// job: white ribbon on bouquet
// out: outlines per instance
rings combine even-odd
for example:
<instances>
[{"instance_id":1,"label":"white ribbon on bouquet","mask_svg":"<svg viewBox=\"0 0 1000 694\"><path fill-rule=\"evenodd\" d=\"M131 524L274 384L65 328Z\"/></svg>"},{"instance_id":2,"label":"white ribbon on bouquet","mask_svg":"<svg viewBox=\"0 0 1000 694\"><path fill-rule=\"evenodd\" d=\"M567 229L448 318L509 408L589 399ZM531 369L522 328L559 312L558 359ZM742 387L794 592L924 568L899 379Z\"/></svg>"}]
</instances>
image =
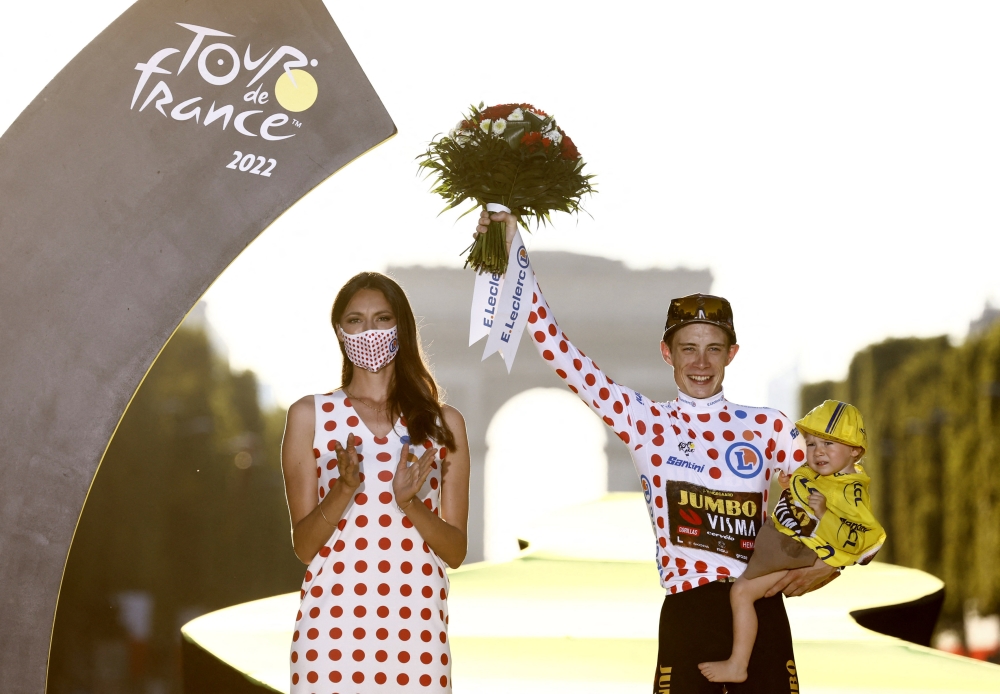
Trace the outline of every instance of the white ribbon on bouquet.
<instances>
[{"instance_id":1,"label":"white ribbon on bouquet","mask_svg":"<svg viewBox=\"0 0 1000 694\"><path fill-rule=\"evenodd\" d=\"M515 233L510 249L506 276L487 273L477 274L475 283L471 312L470 335L470 346L484 337L488 336L482 360L499 351L510 373L518 347L530 312L535 279L528 256L518 229ZM488 212L510 212L509 208L499 204L491 203L486 206Z\"/></svg>"}]
</instances>

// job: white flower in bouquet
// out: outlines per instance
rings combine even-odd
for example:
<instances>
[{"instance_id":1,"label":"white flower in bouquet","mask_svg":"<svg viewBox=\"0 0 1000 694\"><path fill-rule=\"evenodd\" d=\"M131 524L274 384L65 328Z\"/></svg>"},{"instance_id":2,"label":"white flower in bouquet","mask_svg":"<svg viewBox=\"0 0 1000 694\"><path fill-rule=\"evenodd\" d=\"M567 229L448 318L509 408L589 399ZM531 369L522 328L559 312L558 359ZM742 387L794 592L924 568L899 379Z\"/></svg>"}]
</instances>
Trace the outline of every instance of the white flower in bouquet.
<instances>
[{"instance_id":1,"label":"white flower in bouquet","mask_svg":"<svg viewBox=\"0 0 1000 694\"><path fill-rule=\"evenodd\" d=\"M498 135L502 135L506 129L507 124L505 120L500 117L493 122L492 129L493 134Z\"/></svg>"},{"instance_id":2,"label":"white flower in bouquet","mask_svg":"<svg viewBox=\"0 0 1000 694\"><path fill-rule=\"evenodd\" d=\"M524 117L523 112L521 108L515 108L508 117L507 120L512 121L523 121Z\"/></svg>"},{"instance_id":3,"label":"white flower in bouquet","mask_svg":"<svg viewBox=\"0 0 1000 694\"><path fill-rule=\"evenodd\" d=\"M491 123L491 119L485 119L480 122L480 127L486 134L490 134Z\"/></svg>"},{"instance_id":4,"label":"white flower in bouquet","mask_svg":"<svg viewBox=\"0 0 1000 694\"><path fill-rule=\"evenodd\" d=\"M469 138L463 135L459 135L455 138L455 142L460 146L463 146L469 142Z\"/></svg>"},{"instance_id":5,"label":"white flower in bouquet","mask_svg":"<svg viewBox=\"0 0 1000 694\"><path fill-rule=\"evenodd\" d=\"M563 138L562 134L557 130L554 129L549 132L545 133L544 137L550 140L552 144L558 146Z\"/></svg>"}]
</instances>

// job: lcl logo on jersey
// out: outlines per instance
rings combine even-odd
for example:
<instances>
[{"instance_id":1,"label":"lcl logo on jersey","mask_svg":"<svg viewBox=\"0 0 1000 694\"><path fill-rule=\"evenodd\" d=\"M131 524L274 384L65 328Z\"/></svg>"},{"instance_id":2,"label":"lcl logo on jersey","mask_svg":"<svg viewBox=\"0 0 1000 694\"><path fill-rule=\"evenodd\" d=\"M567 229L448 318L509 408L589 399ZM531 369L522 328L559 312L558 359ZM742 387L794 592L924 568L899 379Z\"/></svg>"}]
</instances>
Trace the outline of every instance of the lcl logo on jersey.
<instances>
[{"instance_id":1,"label":"lcl logo on jersey","mask_svg":"<svg viewBox=\"0 0 1000 694\"><path fill-rule=\"evenodd\" d=\"M174 55L182 53L180 48L167 47L155 52L146 62L135 65L139 76L130 107L141 112L151 105L165 117L178 121L193 121L204 126L220 121L224 131L232 121L234 129L242 135L278 142L295 136L282 128L292 119L285 113L277 112L262 116L268 110L273 110L271 96L284 111L296 113L307 110L316 102L319 87L312 75L302 68L319 65L316 59L309 60L301 50L292 46L269 47L262 55L253 56L251 45L247 42L242 57L236 49L224 41L217 41L204 47L205 39L234 39L233 35L216 29L177 22L178 26L192 32L193 36L179 60ZM220 87L230 84L244 71L251 73L244 88L249 89L242 99L248 106L220 103L208 96L194 95L175 104L176 99L167 82L160 78L147 92L147 87L153 75L179 75L189 66L195 68L207 86ZM274 83L271 95L263 87L272 83L264 77L279 63L282 71ZM301 127L300 121L293 120L292 127Z\"/></svg>"},{"instance_id":2,"label":"lcl logo on jersey","mask_svg":"<svg viewBox=\"0 0 1000 694\"><path fill-rule=\"evenodd\" d=\"M640 478L641 486L645 500L647 504L651 502L652 494L651 490L651 486L648 478L644 474Z\"/></svg>"},{"instance_id":3,"label":"lcl logo on jersey","mask_svg":"<svg viewBox=\"0 0 1000 694\"><path fill-rule=\"evenodd\" d=\"M754 446L745 442L736 442L726 450L725 459L728 467L736 476L746 479L752 478L758 475L763 468L763 457L760 451Z\"/></svg>"}]
</instances>

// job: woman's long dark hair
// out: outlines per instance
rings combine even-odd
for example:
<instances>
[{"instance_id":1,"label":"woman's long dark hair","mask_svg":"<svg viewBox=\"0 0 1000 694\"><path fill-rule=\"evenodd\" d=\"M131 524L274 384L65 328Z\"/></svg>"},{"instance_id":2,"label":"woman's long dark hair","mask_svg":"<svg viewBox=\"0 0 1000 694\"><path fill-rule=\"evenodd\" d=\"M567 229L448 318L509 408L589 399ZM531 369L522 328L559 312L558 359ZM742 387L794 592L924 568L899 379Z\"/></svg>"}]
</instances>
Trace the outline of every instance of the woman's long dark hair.
<instances>
[{"instance_id":1,"label":"woman's long dark hair","mask_svg":"<svg viewBox=\"0 0 1000 694\"><path fill-rule=\"evenodd\" d=\"M455 448L454 435L444 420L438 387L425 362L413 313L405 293L397 283L385 275L374 272L361 272L349 280L338 292L333 305L331 319L334 329L338 326L349 303L357 292L364 289L376 290L384 295L396 317L399 350L395 359L394 379L391 385L387 404L391 412L399 412L404 418L411 439L417 443L431 438L454 452ZM353 379L354 366L348 357L343 343L338 340L343 359L342 376L342 387L346 388Z\"/></svg>"}]
</instances>

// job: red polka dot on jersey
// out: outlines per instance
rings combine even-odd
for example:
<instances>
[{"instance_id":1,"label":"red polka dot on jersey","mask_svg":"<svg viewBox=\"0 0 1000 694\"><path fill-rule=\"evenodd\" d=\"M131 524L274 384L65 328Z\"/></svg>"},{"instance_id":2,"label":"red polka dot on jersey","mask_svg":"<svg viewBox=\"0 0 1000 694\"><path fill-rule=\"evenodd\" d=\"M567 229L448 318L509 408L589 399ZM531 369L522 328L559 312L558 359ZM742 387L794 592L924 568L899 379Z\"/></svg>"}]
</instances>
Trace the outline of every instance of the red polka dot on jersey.
<instances>
[{"instance_id":1,"label":"red polka dot on jersey","mask_svg":"<svg viewBox=\"0 0 1000 694\"><path fill-rule=\"evenodd\" d=\"M707 422L711 419L711 415L707 413L699 413L697 416L698 420L702 422Z\"/></svg>"},{"instance_id":2,"label":"red polka dot on jersey","mask_svg":"<svg viewBox=\"0 0 1000 694\"><path fill-rule=\"evenodd\" d=\"M588 386L594 386L596 383L596 377L591 373L587 373L584 379Z\"/></svg>"},{"instance_id":3,"label":"red polka dot on jersey","mask_svg":"<svg viewBox=\"0 0 1000 694\"><path fill-rule=\"evenodd\" d=\"M776 418L775 419L773 423L773 427L776 432L781 432L783 428L783 424L781 420L782 419Z\"/></svg>"},{"instance_id":4,"label":"red polka dot on jersey","mask_svg":"<svg viewBox=\"0 0 1000 694\"><path fill-rule=\"evenodd\" d=\"M332 412L334 409L334 404L331 402L326 402L322 405L321 409L325 412Z\"/></svg>"},{"instance_id":5,"label":"red polka dot on jersey","mask_svg":"<svg viewBox=\"0 0 1000 694\"><path fill-rule=\"evenodd\" d=\"M546 307L539 307L537 310L538 315L543 319L547 318L547 312L545 308ZM538 300L537 299L533 299L533 302Z\"/></svg>"},{"instance_id":6,"label":"red polka dot on jersey","mask_svg":"<svg viewBox=\"0 0 1000 694\"><path fill-rule=\"evenodd\" d=\"M335 430L337 425L336 421L330 420L332 421L327 421L324 425L324 429L327 431L331 431Z\"/></svg>"},{"instance_id":7,"label":"red polka dot on jersey","mask_svg":"<svg viewBox=\"0 0 1000 694\"><path fill-rule=\"evenodd\" d=\"M400 673L397 677L397 683L402 686L406 685L409 681L409 676L404 673Z\"/></svg>"},{"instance_id":8,"label":"red polka dot on jersey","mask_svg":"<svg viewBox=\"0 0 1000 694\"><path fill-rule=\"evenodd\" d=\"M765 471L765 480L769 480L771 475L771 471L768 467Z\"/></svg>"},{"instance_id":9,"label":"red polka dot on jersey","mask_svg":"<svg viewBox=\"0 0 1000 694\"><path fill-rule=\"evenodd\" d=\"M795 450L793 453L793 458L796 462L800 462L805 458L804 453L800 450Z\"/></svg>"},{"instance_id":10,"label":"red polka dot on jersey","mask_svg":"<svg viewBox=\"0 0 1000 694\"><path fill-rule=\"evenodd\" d=\"M722 435L725 440L730 442L735 440L735 433L730 430L725 430Z\"/></svg>"},{"instance_id":11,"label":"red polka dot on jersey","mask_svg":"<svg viewBox=\"0 0 1000 694\"><path fill-rule=\"evenodd\" d=\"M359 671L357 671L352 675L352 679L355 683L360 684L364 682L365 677L363 673Z\"/></svg>"},{"instance_id":12,"label":"red polka dot on jersey","mask_svg":"<svg viewBox=\"0 0 1000 694\"><path fill-rule=\"evenodd\" d=\"M657 454L653 454L650 458L652 465L656 466L660 466L662 463L662 457Z\"/></svg>"},{"instance_id":13,"label":"red polka dot on jersey","mask_svg":"<svg viewBox=\"0 0 1000 694\"><path fill-rule=\"evenodd\" d=\"M718 415L720 420L727 423L731 421L732 417L729 413L725 411L721 411Z\"/></svg>"},{"instance_id":14,"label":"red polka dot on jersey","mask_svg":"<svg viewBox=\"0 0 1000 694\"><path fill-rule=\"evenodd\" d=\"M778 463L782 463L785 461L786 457L786 452L785 450L781 450L777 452L776 459Z\"/></svg>"},{"instance_id":15,"label":"red polka dot on jersey","mask_svg":"<svg viewBox=\"0 0 1000 694\"><path fill-rule=\"evenodd\" d=\"M654 423L652 426L652 431L654 435L659 435L664 432L664 428L662 424L658 423Z\"/></svg>"},{"instance_id":16,"label":"red polka dot on jersey","mask_svg":"<svg viewBox=\"0 0 1000 694\"><path fill-rule=\"evenodd\" d=\"M767 417L765 414L761 413L756 415L754 419L759 424L763 424L767 422Z\"/></svg>"},{"instance_id":17,"label":"red polka dot on jersey","mask_svg":"<svg viewBox=\"0 0 1000 694\"><path fill-rule=\"evenodd\" d=\"M705 431L702 435L704 439L710 442L714 441L715 439L715 434L711 431Z\"/></svg>"},{"instance_id":18,"label":"red polka dot on jersey","mask_svg":"<svg viewBox=\"0 0 1000 694\"><path fill-rule=\"evenodd\" d=\"M531 311L529 314L528 318L528 322L532 324L536 323L538 319L537 313L535 311Z\"/></svg>"}]
</instances>

